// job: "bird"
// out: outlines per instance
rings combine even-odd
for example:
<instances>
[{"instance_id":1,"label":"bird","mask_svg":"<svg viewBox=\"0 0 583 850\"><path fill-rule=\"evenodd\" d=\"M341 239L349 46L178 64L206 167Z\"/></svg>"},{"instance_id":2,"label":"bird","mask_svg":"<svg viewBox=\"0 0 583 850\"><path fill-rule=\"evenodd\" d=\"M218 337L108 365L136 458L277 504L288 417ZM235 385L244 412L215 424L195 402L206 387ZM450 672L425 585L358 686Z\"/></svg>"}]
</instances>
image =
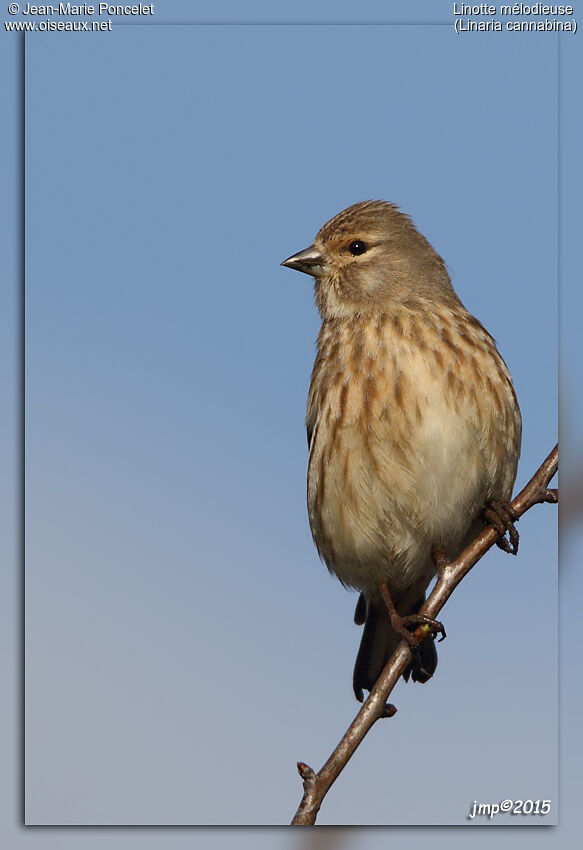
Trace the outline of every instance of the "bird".
<instances>
[{"instance_id":1,"label":"bird","mask_svg":"<svg viewBox=\"0 0 583 850\"><path fill-rule=\"evenodd\" d=\"M445 637L443 625L420 614L427 588L445 561L455 558L484 525L491 523L498 533L498 546L515 555L518 549L517 517L509 505L520 453L522 421L510 372L486 328L466 309L454 289L445 262L397 203L370 199L349 206L324 224L309 247L289 257L280 265L313 276L315 301L321 320L307 402L306 427L308 444L307 505L312 537L321 559L344 586L360 591L354 619L364 628L353 674L353 690L358 701L371 690L396 647L405 638L412 654L403 677L426 683L437 667L436 636Z\"/></svg>"}]
</instances>

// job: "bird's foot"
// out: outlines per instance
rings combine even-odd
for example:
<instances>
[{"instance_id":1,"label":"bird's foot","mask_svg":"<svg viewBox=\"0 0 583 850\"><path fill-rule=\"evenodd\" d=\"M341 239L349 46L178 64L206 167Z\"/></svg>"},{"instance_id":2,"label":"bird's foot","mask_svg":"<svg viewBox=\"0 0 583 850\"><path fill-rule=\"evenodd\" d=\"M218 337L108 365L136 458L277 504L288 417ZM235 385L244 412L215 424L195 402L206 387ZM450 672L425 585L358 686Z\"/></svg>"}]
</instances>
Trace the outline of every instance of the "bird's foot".
<instances>
[{"instance_id":1,"label":"bird's foot","mask_svg":"<svg viewBox=\"0 0 583 850\"><path fill-rule=\"evenodd\" d=\"M483 517L486 524L490 524L498 532L497 546L507 553L517 555L519 544L519 535L514 524L519 518L509 503L493 500L486 507L483 513Z\"/></svg>"},{"instance_id":2,"label":"bird's foot","mask_svg":"<svg viewBox=\"0 0 583 850\"><path fill-rule=\"evenodd\" d=\"M399 615L394 605L386 582L382 582L379 587L388 612L393 630L404 639L413 651L423 640L441 635L440 641L447 637L443 624L423 614L417 613L405 616Z\"/></svg>"},{"instance_id":3,"label":"bird's foot","mask_svg":"<svg viewBox=\"0 0 583 850\"><path fill-rule=\"evenodd\" d=\"M435 638L440 635L438 643L446 638L446 632L442 623L427 616L422 614L414 614L399 618L401 619L401 625L410 636L414 638L417 644L428 638Z\"/></svg>"}]
</instances>

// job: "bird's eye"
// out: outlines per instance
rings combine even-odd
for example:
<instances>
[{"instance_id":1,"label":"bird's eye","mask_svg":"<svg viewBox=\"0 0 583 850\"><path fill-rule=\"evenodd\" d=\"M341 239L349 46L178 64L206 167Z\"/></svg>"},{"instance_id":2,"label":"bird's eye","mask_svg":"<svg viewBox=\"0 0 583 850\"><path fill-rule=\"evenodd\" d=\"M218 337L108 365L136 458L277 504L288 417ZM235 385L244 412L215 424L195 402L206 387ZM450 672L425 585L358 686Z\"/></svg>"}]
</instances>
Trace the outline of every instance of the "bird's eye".
<instances>
[{"instance_id":1,"label":"bird's eye","mask_svg":"<svg viewBox=\"0 0 583 850\"><path fill-rule=\"evenodd\" d=\"M354 256L359 256L366 252L368 247L366 243L360 240L356 240L350 243L349 248L350 253Z\"/></svg>"}]
</instances>

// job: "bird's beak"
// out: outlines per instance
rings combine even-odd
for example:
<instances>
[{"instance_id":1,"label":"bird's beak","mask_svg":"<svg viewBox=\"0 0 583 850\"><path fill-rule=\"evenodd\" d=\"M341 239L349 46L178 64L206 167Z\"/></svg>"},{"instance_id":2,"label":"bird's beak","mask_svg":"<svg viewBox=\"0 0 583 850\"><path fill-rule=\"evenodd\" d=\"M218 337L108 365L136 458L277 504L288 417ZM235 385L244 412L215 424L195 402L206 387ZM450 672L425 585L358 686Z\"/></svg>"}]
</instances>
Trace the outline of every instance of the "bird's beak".
<instances>
[{"instance_id":1,"label":"bird's beak","mask_svg":"<svg viewBox=\"0 0 583 850\"><path fill-rule=\"evenodd\" d=\"M320 272L324 264L324 258L321 252L313 244L310 247L291 256L282 262L280 265L303 272L310 275L315 276Z\"/></svg>"}]
</instances>

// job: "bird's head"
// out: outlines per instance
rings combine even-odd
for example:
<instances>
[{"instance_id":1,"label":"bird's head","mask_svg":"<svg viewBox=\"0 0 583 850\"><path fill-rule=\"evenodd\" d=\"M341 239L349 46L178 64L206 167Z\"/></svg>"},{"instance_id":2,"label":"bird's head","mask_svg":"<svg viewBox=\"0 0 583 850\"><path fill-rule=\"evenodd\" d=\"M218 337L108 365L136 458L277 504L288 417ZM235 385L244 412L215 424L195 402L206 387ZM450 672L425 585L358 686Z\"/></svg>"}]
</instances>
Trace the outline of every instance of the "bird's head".
<instances>
[{"instance_id":1,"label":"bird's head","mask_svg":"<svg viewBox=\"0 0 583 850\"><path fill-rule=\"evenodd\" d=\"M439 303L460 303L452 287L444 262L428 242L417 230L411 219L394 204L381 201L365 201L353 205L338 214L322 227L310 247L286 259L281 265L301 271L314 277L316 302L322 318L342 317L390 309L390 304L417 296L429 298Z\"/></svg>"}]
</instances>

